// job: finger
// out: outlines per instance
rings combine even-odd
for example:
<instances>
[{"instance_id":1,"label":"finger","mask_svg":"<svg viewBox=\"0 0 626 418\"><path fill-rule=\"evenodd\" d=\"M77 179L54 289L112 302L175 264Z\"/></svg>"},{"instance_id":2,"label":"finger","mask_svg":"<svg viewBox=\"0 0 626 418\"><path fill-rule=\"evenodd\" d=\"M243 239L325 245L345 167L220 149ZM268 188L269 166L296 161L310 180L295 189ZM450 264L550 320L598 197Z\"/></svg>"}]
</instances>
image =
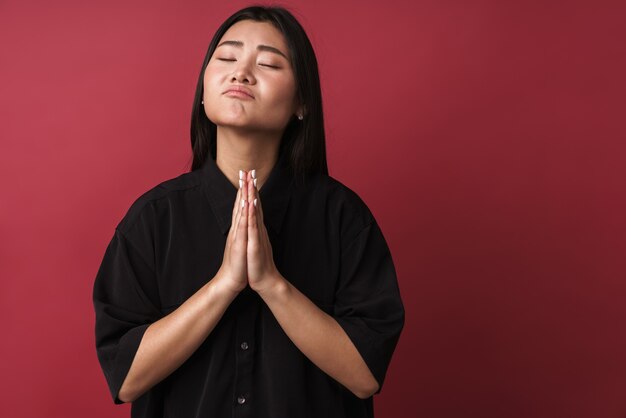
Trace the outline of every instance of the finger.
<instances>
[{"instance_id":1,"label":"finger","mask_svg":"<svg viewBox=\"0 0 626 418\"><path fill-rule=\"evenodd\" d=\"M246 194L244 193L245 187L245 177L241 183L243 187L238 192L238 197L236 202L237 210L237 215L234 226L235 231L234 236L235 237L237 236L240 229L239 228L240 223L243 216L244 205L241 203L246 200Z\"/></svg>"},{"instance_id":2,"label":"finger","mask_svg":"<svg viewBox=\"0 0 626 418\"><path fill-rule=\"evenodd\" d=\"M248 185L247 190L246 188L248 198L247 198L250 203L249 214L249 222L251 214L254 212L254 207L256 203L254 202L255 196L255 174L256 170L251 170L246 178Z\"/></svg>"},{"instance_id":3,"label":"finger","mask_svg":"<svg viewBox=\"0 0 626 418\"><path fill-rule=\"evenodd\" d=\"M258 215L257 215L260 225L264 225L264 215L261 201L260 194L257 188L255 188L256 195L255 197L257 200L256 206Z\"/></svg>"},{"instance_id":4,"label":"finger","mask_svg":"<svg viewBox=\"0 0 626 418\"><path fill-rule=\"evenodd\" d=\"M238 218L236 229L235 237L235 241L241 241L245 242L247 240L247 236L248 212L247 214L248 207L248 203L243 197L240 201L240 214Z\"/></svg>"},{"instance_id":5,"label":"finger","mask_svg":"<svg viewBox=\"0 0 626 418\"><path fill-rule=\"evenodd\" d=\"M248 184L246 189L247 195L247 199L252 205L254 200L254 196L255 170L251 170L251 171L247 173L246 179Z\"/></svg>"},{"instance_id":6,"label":"finger","mask_svg":"<svg viewBox=\"0 0 626 418\"><path fill-rule=\"evenodd\" d=\"M271 244L267 230L267 229L263 223L259 223L259 239L263 244L264 250L266 254L271 254Z\"/></svg>"},{"instance_id":7,"label":"finger","mask_svg":"<svg viewBox=\"0 0 626 418\"><path fill-rule=\"evenodd\" d=\"M246 172L242 170L239 170L238 178L238 198L240 199L245 197L244 193L243 193L246 175ZM239 213L241 206L241 205L237 202L236 201L234 206Z\"/></svg>"},{"instance_id":8,"label":"finger","mask_svg":"<svg viewBox=\"0 0 626 418\"><path fill-rule=\"evenodd\" d=\"M251 174L252 180L251 179L252 185L253 193L249 200L250 202L254 202L256 198L255 206L256 216L261 225L263 221L262 214L262 210L260 207L260 198L259 191L257 185L257 180L255 175L255 170L252 170Z\"/></svg>"},{"instance_id":9,"label":"finger","mask_svg":"<svg viewBox=\"0 0 626 418\"><path fill-rule=\"evenodd\" d=\"M256 170L252 170L251 173L252 182L254 187L257 188L257 181Z\"/></svg>"},{"instance_id":10,"label":"finger","mask_svg":"<svg viewBox=\"0 0 626 418\"><path fill-rule=\"evenodd\" d=\"M256 208L255 208L258 203L259 202L254 200L257 199L258 195L256 186L257 180L255 175L256 171L257 170L251 170L247 179L249 183L248 192L248 201L249 201L251 205L251 210L254 206L254 210L256 213Z\"/></svg>"},{"instance_id":11,"label":"finger","mask_svg":"<svg viewBox=\"0 0 626 418\"><path fill-rule=\"evenodd\" d=\"M251 176L249 179L248 189L249 193L248 193L250 205L249 204L248 229L248 239L253 249L256 249L259 238L258 233L257 213L256 206L256 200L254 182Z\"/></svg>"},{"instance_id":12,"label":"finger","mask_svg":"<svg viewBox=\"0 0 626 418\"><path fill-rule=\"evenodd\" d=\"M250 221L254 221L256 232L256 239L260 249L266 254L271 254L271 245L267 231L263 222L263 217L262 208L259 191L254 181L252 183L254 193L252 201L255 202L254 209L252 205L251 207L254 211L254 220L251 216Z\"/></svg>"}]
</instances>

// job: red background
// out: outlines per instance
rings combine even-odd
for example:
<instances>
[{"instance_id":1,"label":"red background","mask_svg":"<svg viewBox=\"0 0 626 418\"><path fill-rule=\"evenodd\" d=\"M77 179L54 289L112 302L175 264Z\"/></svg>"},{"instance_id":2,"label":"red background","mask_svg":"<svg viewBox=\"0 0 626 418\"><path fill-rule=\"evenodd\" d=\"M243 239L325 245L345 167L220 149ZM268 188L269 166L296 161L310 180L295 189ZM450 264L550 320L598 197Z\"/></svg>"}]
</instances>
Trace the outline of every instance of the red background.
<instances>
[{"instance_id":1,"label":"red background","mask_svg":"<svg viewBox=\"0 0 626 418\"><path fill-rule=\"evenodd\" d=\"M553 1L391 1L379 2L323 0L315 2L286 2L309 33L319 58L327 126L330 173L362 196L377 217L393 253L408 319L382 390L375 401L377 417L626 417L626 220L626 145L626 49L625 3ZM95 354L91 291L94 277L115 226L135 198L156 184L188 170L190 108L201 64L212 34L227 16L249 2L186 1L98 2L0 1L0 179L2 188L0 230L1 410L5 417L128 417L128 405L113 406Z\"/></svg>"}]
</instances>

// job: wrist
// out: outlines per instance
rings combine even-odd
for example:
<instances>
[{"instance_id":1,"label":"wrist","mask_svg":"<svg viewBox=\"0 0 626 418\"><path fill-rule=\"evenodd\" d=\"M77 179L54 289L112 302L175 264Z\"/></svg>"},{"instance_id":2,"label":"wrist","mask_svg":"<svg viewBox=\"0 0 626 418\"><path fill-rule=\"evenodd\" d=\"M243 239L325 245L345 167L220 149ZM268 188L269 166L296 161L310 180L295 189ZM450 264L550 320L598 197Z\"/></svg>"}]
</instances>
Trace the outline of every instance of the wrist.
<instances>
[{"instance_id":1,"label":"wrist","mask_svg":"<svg viewBox=\"0 0 626 418\"><path fill-rule=\"evenodd\" d=\"M258 293L261 298L267 301L269 299L274 299L283 295L287 293L289 289L289 284L285 278L278 272L275 273L263 281L263 286L258 287L253 289Z\"/></svg>"},{"instance_id":2,"label":"wrist","mask_svg":"<svg viewBox=\"0 0 626 418\"><path fill-rule=\"evenodd\" d=\"M215 293L222 297L231 299L235 299L238 294L245 288L245 286L239 287L232 287L232 281L228 279L220 269L214 277L210 282Z\"/></svg>"}]
</instances>

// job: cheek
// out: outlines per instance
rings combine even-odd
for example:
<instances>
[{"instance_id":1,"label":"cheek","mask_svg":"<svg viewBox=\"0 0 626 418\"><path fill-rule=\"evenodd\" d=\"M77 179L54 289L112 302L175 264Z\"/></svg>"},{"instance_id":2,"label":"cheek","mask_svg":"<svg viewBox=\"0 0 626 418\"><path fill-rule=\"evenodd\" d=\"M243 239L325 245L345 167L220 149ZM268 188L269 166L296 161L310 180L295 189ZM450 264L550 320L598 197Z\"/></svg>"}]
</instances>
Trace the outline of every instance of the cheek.
<instances>
[{"instance_id":1,"label":"cheek","mask_svg":"<svg viewBox=\"0 0 626 418\"><path fill-rule=\"evenodd\" d=\"M204 73L203 82L204 83L202 97L204 110L207 118L214 122L220 119L220 111L222 108L219 103L219 98L215 91L218 90L216 82L216 76L208 66Z\"/></svg>"},{"instance_id":2,"label":"cheek","mask_svg":"<svg viewBox=\"0 0 626 418\"><path fill-rule=\"evenodd\" d=\"M213 89L212 88L212 83L214 76L211 72L207 66L207 69L204 74L203 81L204 86L205 86L204 90L205 94Z\"/></svg>"},{"instance_id":3,"label":"cheek","mask_svg":"<svg viewBox=\"0 0 626 418\"><path fill-rule=\"evenodd\" d=\"M223 70L216 68L210 64L205 68L203 79L204 86L206 86L205 91L212 92L219 87L221 77L223 77Z\"/></svg>"},{"instance_id":4,"label":"cheek","mask_svg":"<svg viewBox=\"0 0 626 418\"><path fill-rule=\"evenodd\" d=\"M295 97L295 84L292 80L288 81L283 80L270 88L267 94L271 95L272 99L273 105L278 106L290 111L293 106L294 101Z\"/></svg>"}]
</instances>

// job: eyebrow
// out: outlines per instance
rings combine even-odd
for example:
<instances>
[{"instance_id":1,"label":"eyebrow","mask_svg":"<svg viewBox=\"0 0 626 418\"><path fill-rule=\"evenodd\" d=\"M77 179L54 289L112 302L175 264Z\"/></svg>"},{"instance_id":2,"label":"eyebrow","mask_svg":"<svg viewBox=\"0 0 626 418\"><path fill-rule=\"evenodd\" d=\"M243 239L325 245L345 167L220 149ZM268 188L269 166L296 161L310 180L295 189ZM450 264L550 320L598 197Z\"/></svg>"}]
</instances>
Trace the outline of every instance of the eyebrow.
<instances>
[{"instance_id":1,"label":"eyebrow","mask_svg":"<svg viewBox=\"0 0 626 418\"><path fill-rule=\"evenodd\" d=\"M256 49L260 51L265 51L274 53L282 56L286 59L289 60L287 56L283 52L276 48L268 45L258 45ZM217 45L216 49L223 45L229 45L241 48L243 48L243 42L241 41L230 40L226 40Z\"/></svg>"}]
</instances>

